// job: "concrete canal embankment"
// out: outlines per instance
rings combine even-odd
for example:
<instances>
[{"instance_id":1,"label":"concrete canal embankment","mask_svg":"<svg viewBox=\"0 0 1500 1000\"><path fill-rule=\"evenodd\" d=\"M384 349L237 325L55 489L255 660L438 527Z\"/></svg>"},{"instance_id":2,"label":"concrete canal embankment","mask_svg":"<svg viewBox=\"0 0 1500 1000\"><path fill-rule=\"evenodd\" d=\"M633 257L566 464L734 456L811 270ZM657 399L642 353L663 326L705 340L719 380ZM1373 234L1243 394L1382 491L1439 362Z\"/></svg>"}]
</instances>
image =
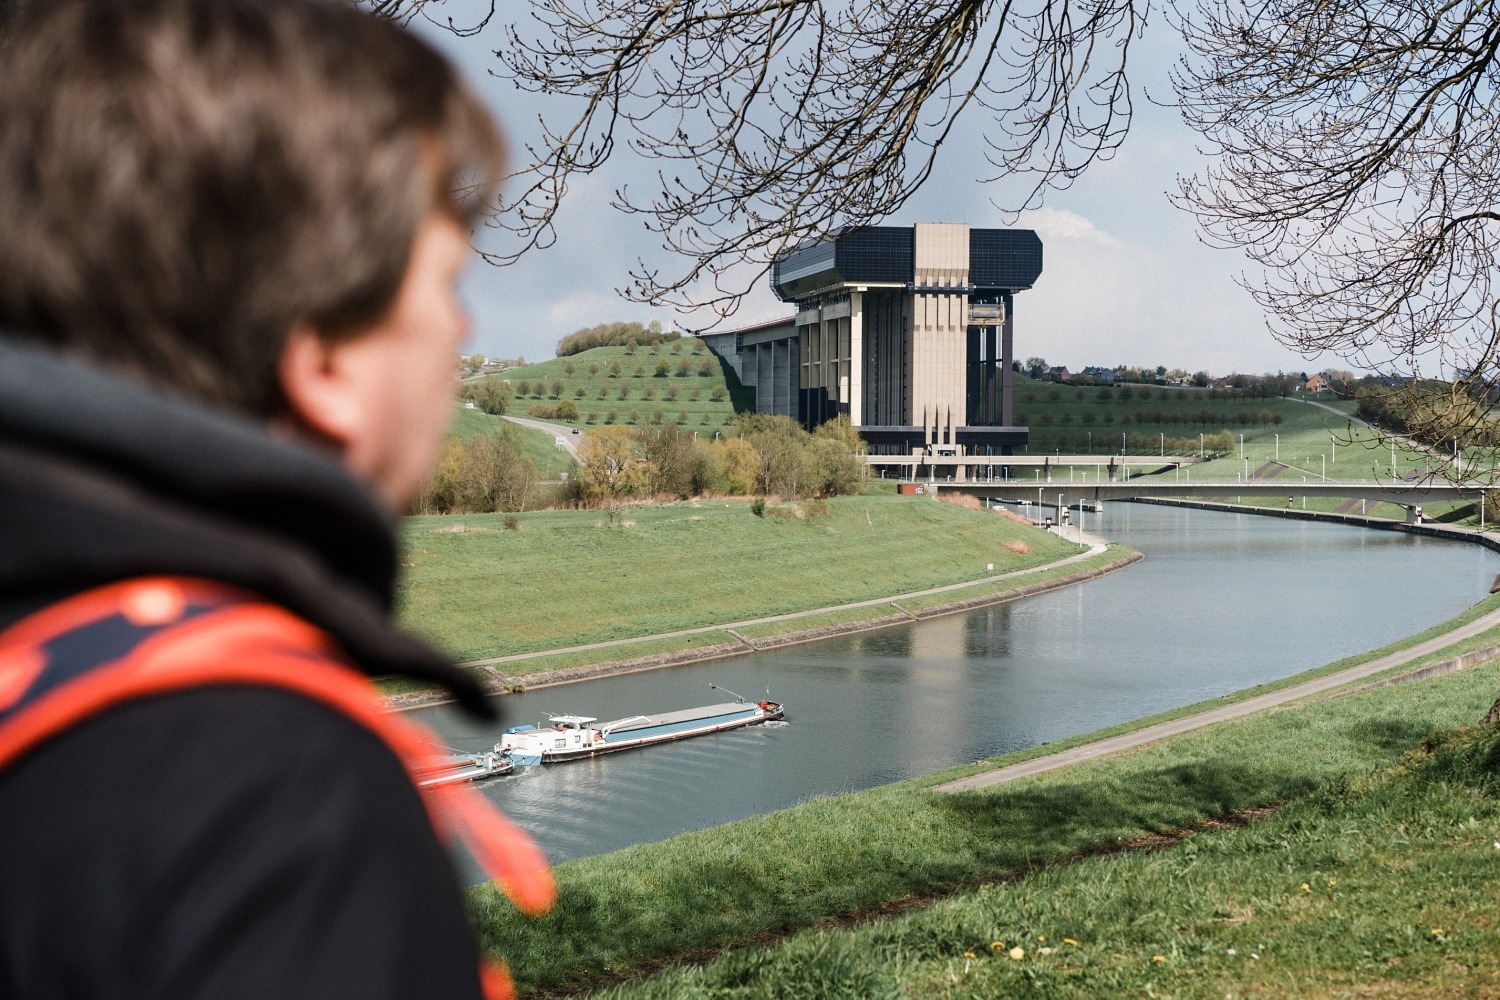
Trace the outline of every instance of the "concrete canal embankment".
<instances>
[{"instance_id":1,"label":"concrete canal embankment","mask_svg":"<svg viewBox=\"0 0 1500 1000\"><path fill-rule=\"evenodd\" d=\"M1090 547L1076 556L1025 570L878 599L640 638L631 642L647 642L677 636L717 632L729 635L734 641L705 644L672 651L609 659L610 651L626 654L628 643L600 643L537 654L533 658L569 652L598 650L601 662L507 676L494 662L461 664L487 673L486 690L496 696L609 676L706 662L974 610L1044 593L1096 579L1144 558L1139 552L1116 547L1119 553L1101 564L1097 559L1109 550L1107 541L1083 532L1081 540ZM437 691L420 691L386 697L388 707L402 711L442 704L452 699ZM795 621L865 608L870 613L834 623L797 628ZM1049 573L1079 563L1078 570L1027 583L1024 578ZM753 626L788 625L765 635L747 635ZM1069 539L1080 536L1075 528L1065 529ZM949 594L953 599L932 601ZM920 599L921 606L908 606ZM990 587L1002 588L978 593Z\"/></svg>"}]
</instances>

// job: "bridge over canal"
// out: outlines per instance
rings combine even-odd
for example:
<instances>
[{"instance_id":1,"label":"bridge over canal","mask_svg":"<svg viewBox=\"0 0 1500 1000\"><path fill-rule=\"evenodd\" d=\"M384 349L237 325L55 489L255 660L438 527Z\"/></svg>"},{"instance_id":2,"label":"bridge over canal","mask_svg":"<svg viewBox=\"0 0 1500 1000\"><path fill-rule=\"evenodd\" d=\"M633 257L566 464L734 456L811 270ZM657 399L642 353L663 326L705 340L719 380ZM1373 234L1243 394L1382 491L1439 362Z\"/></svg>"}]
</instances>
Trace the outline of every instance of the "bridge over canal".
<instances>
[{"instance_id":1,"label":"bridge over canal","mask_svg":"<svg viewBox=\"0 0 1500 1000\"><path fill-rule=\"evenodd\" d=\"M1438 502L1479 498L1485 489L1482 483L1452 483L1431 475L1416 481L1393 479L1354 481L1325 480L1317 473L1286 466L1275 477L1193 478L1192 467L1201 461L1197 457L1137 455L1009 456L875 456L867 458L869 464L899 471L901 480L922 483L928 491L960 492L976 496L1061 507L1138 498L1336 497L1397 504L1407 509L1407 520L1415 520L1417 508Z\"/></svg>"}]
</instances>

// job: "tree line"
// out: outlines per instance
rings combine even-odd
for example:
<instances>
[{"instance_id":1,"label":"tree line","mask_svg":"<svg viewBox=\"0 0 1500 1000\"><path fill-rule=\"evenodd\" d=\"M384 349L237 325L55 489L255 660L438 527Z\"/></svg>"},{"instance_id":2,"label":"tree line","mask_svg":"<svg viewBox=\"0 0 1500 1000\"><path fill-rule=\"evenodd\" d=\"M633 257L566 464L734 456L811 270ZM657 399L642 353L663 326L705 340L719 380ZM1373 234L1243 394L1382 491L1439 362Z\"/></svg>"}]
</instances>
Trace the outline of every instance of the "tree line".
<instances>
[{"instance_id":1,"label":"tree line","mask_svg":"<svg viewBox=\"0 0 1500 1000\"><path fill-rule=\"evenodd\" d=\"M680 335L677 331L664 330L659 321L653 320L646 324L632 321L605 323L583 328L566 335L558 341L555 353L557 357L572 356L597 347L636 347L642 345L657 345L679 339Z\"/></svg>"},{"instance_id":2,"label":"tree line","mask_svg":"<svg viewBox=\"0 0 1500 1000\"><path fill-rule=\"evenodd\" d=\"M522 511L541 502L535 465L520 449L518 427L503 422L494 433L448 440L433 471L425 481L413 508L418 514L481 513L500 511Z\"/></svg>"},{"instance_id":3,"label":"tree line","mask_svg":"<svg viewBox=\"0 0 1500 1000\"><path fill-rule=\"evenodd\" d=\"M828 422L810 433L787 416L746 413L739 418L737 436L703 438L669 422L636 427L610 426L584 431L579 447L578 469L563 497L569 502L584 507L610 507L631 499L658 496L681 498L705 495L774 495L789 499L838 496L858 492L866 477L865 444L845 416Z\"/></svg>"},{"instance_id":4,"label":"tree line","mask_svg":"<svg viewBox=\"0 0 1500 1000\"><path fill-rule=\"evenodd\" d=\"M506 425L493 434L449 440L414 509L420 514L511 512L539 507L566 506L613 509L633 500L664 496L679 499L708 495L777 496L787 499L823 498L857 493L866 479L865 444L845 416L809 432L787 416L758 414L741 415L735 436L702 437L672 423L591 428L580 434L577 466L563 483L545 485L539 482L534 464L521 452L517 428Z\"/></svg>"}]
</instances>

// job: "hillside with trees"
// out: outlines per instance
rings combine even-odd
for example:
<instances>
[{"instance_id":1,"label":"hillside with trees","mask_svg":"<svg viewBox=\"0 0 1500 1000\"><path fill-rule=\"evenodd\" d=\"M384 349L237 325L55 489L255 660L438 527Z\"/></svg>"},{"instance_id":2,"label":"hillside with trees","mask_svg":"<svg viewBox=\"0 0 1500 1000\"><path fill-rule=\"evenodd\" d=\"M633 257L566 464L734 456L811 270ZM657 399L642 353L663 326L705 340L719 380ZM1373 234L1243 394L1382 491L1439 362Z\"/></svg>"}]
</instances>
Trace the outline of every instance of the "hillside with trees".
<instances>
[{"instance_id":1,"label":"hillside with trees","mask_svg":"<svg viewBox=\"0 0 1500 1000\"><path fill-rule=\"evenodd\" d=\"M574 355L600 347L620 347L657 346L680 338L680 332L663 330L659 321L653 320L646 324L632 321L606 323L580 329L561 338L556 349L556 356L563 357Z\"/></svg>"}]
</instances>

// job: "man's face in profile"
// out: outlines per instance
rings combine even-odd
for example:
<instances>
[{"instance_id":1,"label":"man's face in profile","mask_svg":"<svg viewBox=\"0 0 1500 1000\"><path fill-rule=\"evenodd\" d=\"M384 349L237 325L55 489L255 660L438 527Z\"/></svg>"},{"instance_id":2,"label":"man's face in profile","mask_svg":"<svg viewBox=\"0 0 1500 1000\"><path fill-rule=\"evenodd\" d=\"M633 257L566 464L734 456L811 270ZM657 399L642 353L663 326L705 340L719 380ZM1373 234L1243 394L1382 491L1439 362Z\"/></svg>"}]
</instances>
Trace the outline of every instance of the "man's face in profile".
<instances>
[{"instance_id":1,"label":"man's face in profile","mask_svg":"<svg viewBox=\"0 0 1500 1000\"><path fill-rule=\"evenodd\" d=\"M406 509L435 461L450 422L455 391L454 362L469 331L469 318L458 296L457 283L472 255L466 232L447 214L432 210L418 227L403 280L389 311L382 319L341 346L357 394L353 404L363 408L361 436L350 443L345 463L371 486L394 511Z\"/></svg>"}]
</instances>

